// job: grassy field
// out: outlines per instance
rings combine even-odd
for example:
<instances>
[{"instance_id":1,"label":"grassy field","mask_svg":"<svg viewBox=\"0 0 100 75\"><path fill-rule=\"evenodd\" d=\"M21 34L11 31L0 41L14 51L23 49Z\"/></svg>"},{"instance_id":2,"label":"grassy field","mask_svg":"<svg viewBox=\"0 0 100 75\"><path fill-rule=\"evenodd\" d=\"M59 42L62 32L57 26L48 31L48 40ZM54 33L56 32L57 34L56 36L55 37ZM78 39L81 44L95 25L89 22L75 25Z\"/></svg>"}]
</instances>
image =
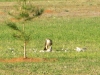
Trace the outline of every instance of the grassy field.
<instances>
[{"instance_id":1,"label":"grassy field","mask_svg":"<svg viewBox=\"0 0 100 75\"><path fill-rule=\"evenodd\" d=\"M27 46L27 56L30 58L39 58L56 59L56 61L40 62L18 62L14 63L8 62L10 63L4 62L0 62L0 75L99 75L100 73L99 68L100 70L100 37L100 27L99 23L100 19L99 15L100 15L99 10L100 12L99 5L99 1L91 0L90 2L86 0L81 0L80 3L74 3L74 1L72 0L67 0L67 2L63 1L62 2L54 1L56 3L54 6L53 1L51 1L48 3L44 2L46 1L40 2L36 2L36 5L39 5L45 7L45 11L41 17L36 18L32 21L31 22L27 22L25 26L26 28L27 33L30 33L31 35L31 40ZM9 17L5 11L8 12L7 11L11 10L13 3L11 2L9 2L9 6L6 10L7 4L3 3L0 6L0 32L1 32L0 35L0 60L4 59L8 59L22 57L23 55L23 51L22 46L23 44L24 43L19 40L14 39L12 36L13 31L9 29L4 23L4 22L6 19L6 17ZM47 53L40 53L39 51L42 50L44 46L44 42L46 38L49 38L53 40L53 51L55 52ZM76 52L74 49L77 47L81 47L81 48L85 47L88 49L84 52ZM62 52L63 45L65 51L67 48L67 52L63 51ZM22 27L20 23L17 25L21 28ZM34 52L34 49L38 51L36 52Z\"/></svg>"}]
</instances>

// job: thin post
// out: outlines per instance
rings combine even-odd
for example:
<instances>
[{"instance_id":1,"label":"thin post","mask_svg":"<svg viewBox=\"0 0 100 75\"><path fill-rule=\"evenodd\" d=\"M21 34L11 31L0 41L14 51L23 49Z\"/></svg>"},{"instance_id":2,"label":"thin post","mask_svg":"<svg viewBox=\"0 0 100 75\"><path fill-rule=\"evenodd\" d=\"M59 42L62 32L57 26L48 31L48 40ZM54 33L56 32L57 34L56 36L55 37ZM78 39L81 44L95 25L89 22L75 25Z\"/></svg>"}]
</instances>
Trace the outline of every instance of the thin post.
<instances>
[{"instance_id":1,"label":"thin post","mask_svg":"<svg viewBox=\"0 0 100 75\"><path fill-rule=\"evenodd\" d=\"M26 42L24 38L24 58L26 58ZM25 32L25 25L23 23L23 32Z\"/></svg>"},{"instance_id":2,"label":"thin post","mask_svg":"<svg viewBox=\"0 0 100 75\"><path fill-rule=\"evenodd\" d=\"M24 40L24 58L26 58L26 42Z\"/></svg>"}]
</instances>

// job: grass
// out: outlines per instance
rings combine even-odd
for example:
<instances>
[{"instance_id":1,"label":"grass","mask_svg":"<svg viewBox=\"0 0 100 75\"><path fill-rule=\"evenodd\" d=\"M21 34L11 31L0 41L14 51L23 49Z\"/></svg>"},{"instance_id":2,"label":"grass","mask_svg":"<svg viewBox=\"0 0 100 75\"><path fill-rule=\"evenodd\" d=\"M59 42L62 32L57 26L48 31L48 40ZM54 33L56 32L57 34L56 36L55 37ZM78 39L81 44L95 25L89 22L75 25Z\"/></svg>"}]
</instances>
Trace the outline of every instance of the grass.
<instances>
[{"instance_id":1,"label":"grass","mask_svg":"<svg viewBox=\"0 0 100 75\"><path fill-rule=\"evenodd\" d=\"M85 47L89 47L90 49L94 49L90 46L92 45L96 45L98 46L97 49L99 46L98 47L99 43L99 39L100 41L99 36L100 32L99 31L99 18L95 18L97 17L93 18L78 18L80 19L76 18L70 19L65 18L57 19L58 18L52 19L53 18L46 20L37 20L33 22L28 22L26 25L26 29L28 33L31 33L31 37L30 46L35 47L40 50L40 49L44 49L42 48L44 45L44 41L46 38L50 38L53 39L54 45L54 50L56 50L61 49L65 44L65 48L69 48L68 47L71 49L75 48L77 46ZM12 44L16 42L16 40L11 36L12 32L10 32L11 30L4 25L2 26L1 24L0 31L2 32L1 35L1 40L6 41L6 42L7 44L10 41L15 40L13 41L15 42L11 42ZM20 27L21 27L20 23L19 26ZM42 42L41 43L41 44L38 43ZM8 40L9 40L8 42L7 41Z\"/></svg>"},{"instance_id":2,"label":"grass","mask_svg":"<svg viewBox=\"0 0 100 75\"><path fill-rule=\"evenodd\" d=\"M2 63L1 61L0 66L1 66L0 71L1 74L7 74L4 72L9 72L8 75L19 75L17 74L24 75L29 75L27 74L35 75L33 74L40 75L63 75L76 75L74 74L81 75L79 74L84 75L88 74L89 75L93 74L97 75L100 74L99 68L100 69L99 65L100 61L99 61L100 56L99 49L100 46L99 41L100 39L98 38L100 33L99 26L99 22L100 18L99 17L96 17L92 18L69 18L71 19L65 18L51 18L43 20L39 19L35 19L34 22L27 22L25 27L26 27L27 32L31 32L31 40L28 46L27 47L27 56L29 57L50 58L54 58L58 60L54 62L48 62L30 63L24 63L26 62L20 63ZM22 45L22 42L18 40L16 40L11 36L12 32L11 31L6 25L2 24L1 26L0 24L0 33L1 31L0 38L0 44L1 42L0 49L0 53L2 53L0 56L0 58L5 58L7 59L15 57L21 57L23 52L21 45ZM44 43L45 38L49 38L53 39L53 50L57 52L49 53L40 53L39 50L43 49ZM86 47L88 51L84 52L78 53L75 51L74 50L76 46L82 47ZM68 48L68 52L59 51L57 51L62 49L63 45L65 45L65 49ZM38 52L34 53L33 48L37 49ZM13 54L10 48L14 48L14 52ZM21 27L20 23L19 26L20 27Z\"/></svg>"},{"instance_id":3,"label":"grass","mask_svg":"<svg viewBox=\"0 0 100 75\"><path fill-rule=\"evenodd\" d=\"M77 16L59 16L59 13L56 17L55 14L54 14L48 17L43 15L47 15L45 14L42 15L42 16L33 20L34 21L28 22L25 24L26 32L31 34L31 40L27 46L27 56L31 58L51 58L56 59L56 61L44 62L32 63L34 62L24 62L8 63L0 62L0 75L43 75L99 75L100 73L99 68L100 70L100 42L100 27L99 23L100 19L97 15L91 17L90 15L87 17L82 17L75 15ZM0 25L0 60L3 59L9 59L13 58L22 57L23 55L23 51L22 46L23 44L24 43L19 40L14 39L11 35L12 35L13 31L8 28L5 24L1 22ZM53 51L55 51L56 52L48 53L40 53L39 51L43 49L44 45L44 42L46 38L51 38L53 41ZM74 14L76 10L77 11L79 10L75 7L78 7L80 10L81 4L80 2L79 7L76 3L75 6L72 10L73 5L72 7L69 7L70 4L68 5L68 15L70 15L69 13ZM74 50L77 46L80 47L85 47L88 49L84 52L79 52L79 53ZM63 48L63 47L64 44L64 51L67 47L68 51L66 52L60 50ZM62 11L66 9L65 8L61 10L57 9L56 9L57 13ZM56 8L61 7L63 7L62 5L58 5L61 3L58 3ZM87 10L89 9L90 12L92 12L88 7L82 6ZM93 7L96 3L97 6L97 4L98 3L93 1ZM18 26L21 28L21 24L19 22ZM49 3L51 3L49 7L45 8L48 9L52 4L52 2ZM35 54L34 49L36 50L37 48L37 52ZM81 12L83 12L85 11L81 10ZM56 5L53 7L52 7L53 9ZM84 13L87 15L89 14ZM91 8L91 9L95 10L92 8Z\"/></svg>"},{"instance_id":4,"label":"grass","mask_svg":"<svg viewBox=\"0 0 100 75\"><path fill-rule=\"evenodd\" d=\"M98 75L100 73L99 69L100 69L99 65L100 66L99 58L97 58L99 55L99 53L77 53L79 54L73 53L57 53L57 55L54 54L56 53L49 53L51 54L46 54L44 55L49 55L48 57L52 55L56 58L59 58L58 61L54 62L43 62L39 63L41 62L37 63L0 63L1 68L0 69L0 74L6 74L8 71L8 75L14 75L12 74L16 75L20 74L21 75L25 75L29 74L34 75L34 74L39 75L48 75L46 74L50 75L52 74L53 75L66 75L68 74L73 75L77 74L78 75L82 74L80 75L88 75L86 74L90 75L93 74Z\"/></svg>"}]
</instances>

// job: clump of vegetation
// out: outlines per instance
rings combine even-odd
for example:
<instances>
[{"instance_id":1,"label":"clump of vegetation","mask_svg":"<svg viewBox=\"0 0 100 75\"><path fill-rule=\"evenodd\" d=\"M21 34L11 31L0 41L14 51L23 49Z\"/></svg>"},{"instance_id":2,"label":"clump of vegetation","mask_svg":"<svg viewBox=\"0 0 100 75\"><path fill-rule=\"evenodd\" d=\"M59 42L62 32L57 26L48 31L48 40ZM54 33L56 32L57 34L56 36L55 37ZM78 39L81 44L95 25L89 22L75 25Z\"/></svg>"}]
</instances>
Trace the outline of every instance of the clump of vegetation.
<instances>
[{"instance_id":1,"label":"clump of vegetation","mask_svg":"<svg viewBox=\"0 0 100 75\"><path fill-rule=\"evenodd\" d=\"M43 9L32 5L30 1L28 0L18 0L18 4L15 9L14 11L10 12L9 13L10 17L11 16L19 22L23 23L22 24L22 29L18 28L17 23L15 22L10 21L6 23L8 27L9 27L17 32L18 33L14 33L13 36L14 38L22 40L24 43L23 47L24 51L24 58L26 58L26 44L29 42L30 38L30 34L26 34L25 29L25 22L28 21L29 21L35 18L36 17L40 16L43 12Z\"/></svg>"}]
</instances>

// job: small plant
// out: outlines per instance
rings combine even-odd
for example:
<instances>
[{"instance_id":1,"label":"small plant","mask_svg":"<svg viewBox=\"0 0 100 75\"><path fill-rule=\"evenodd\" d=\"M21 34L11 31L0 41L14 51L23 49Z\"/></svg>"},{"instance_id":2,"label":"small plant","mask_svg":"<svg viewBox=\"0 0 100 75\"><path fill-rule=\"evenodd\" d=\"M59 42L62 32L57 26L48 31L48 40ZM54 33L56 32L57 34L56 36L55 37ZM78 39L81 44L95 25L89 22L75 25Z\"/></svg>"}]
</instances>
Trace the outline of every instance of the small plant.
<instances>
[{"instance_id":1,"label":"small plant","mask_svg":"<svg viewBox=\"0 0 100 75\"><path fill-rule=\"evenodd\" d=\"M65 12L69 12L69 10L65 10Z\"/></svg>"},{"instance_id":2,"label":"small plant","mask_svg":"<svg viewBox=\"0 0 100 75\"><path fill-rule=\"evenodd\" d=\"M29 42L30 38L30 34L26 34L25 29L25 22L28 21L29 21L36 17L41 15L43 13L43 9L41 9L38 7L33 6L30 2L29 0L18 0L18 4L15 10L11 12L9 12L9 15L13 17L15 19L19 21L17 22L22 22L22 30L18 28L17 23L16 22L12 22L12 21L6 23L8 27L9 27L17 32L18 33L14 33L13 36L14 38L22 40L24 43L23 47L24 51L24 58L26 58L26 44Z\"/></svg>"}]
</instances>

